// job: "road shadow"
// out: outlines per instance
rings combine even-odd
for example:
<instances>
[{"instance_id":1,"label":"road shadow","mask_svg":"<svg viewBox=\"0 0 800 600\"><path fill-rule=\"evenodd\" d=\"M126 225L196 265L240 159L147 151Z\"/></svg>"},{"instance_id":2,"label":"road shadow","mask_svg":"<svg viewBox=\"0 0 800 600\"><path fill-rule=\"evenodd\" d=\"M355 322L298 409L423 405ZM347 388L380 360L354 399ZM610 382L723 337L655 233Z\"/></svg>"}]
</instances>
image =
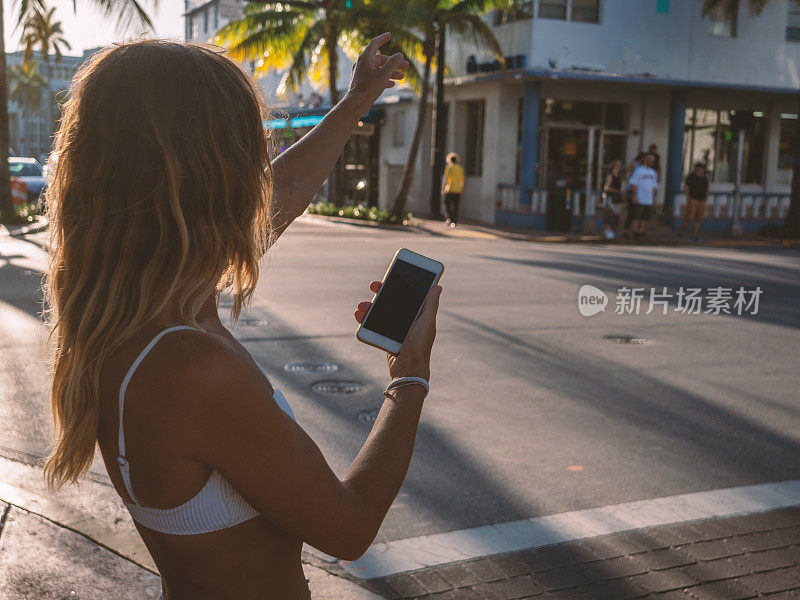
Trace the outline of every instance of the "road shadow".
<instances>
[{"instance_id":1,"label":"road shadow","mask_svg":"<svg viewBox=\"0 0 800 600\"><path fill-rule=\"evenodd\" d=\"M797 308L797 295L800 290L800 265L765 265L759 262L736 258L725 258L717 256L669 256L646 254L624 254L604 252L593 256L582 255L579 261L568 261L556 253L548 254L554 258L521 259L486 255L480 255L481 259L546 270L559 280L573 282L577 287L584 284L594 284L608 292L621 287L644 287L645 302L652 287L660 294L665 286L673 296L669 304L673 311L677 305L675 294L679 287L705 289L712 287L752 290L759 286L762 290L758 314L743 316L758 321L796 328L800 328L800 312ZM775 250L770 253L794 258L797 254L789 251ZM605 280L605 288L599 283L600 279Z\"/></svg>"}]
</instances>

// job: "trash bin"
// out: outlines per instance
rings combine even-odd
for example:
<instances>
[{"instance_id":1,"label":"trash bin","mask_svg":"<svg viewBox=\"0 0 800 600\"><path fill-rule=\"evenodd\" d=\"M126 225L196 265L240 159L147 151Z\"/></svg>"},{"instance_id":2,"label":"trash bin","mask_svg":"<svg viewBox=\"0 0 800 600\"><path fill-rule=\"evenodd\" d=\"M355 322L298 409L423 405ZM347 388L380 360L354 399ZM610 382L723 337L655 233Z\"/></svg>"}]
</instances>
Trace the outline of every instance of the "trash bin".
<instances>
[{"instance_id":1,"label":"trash bin","mask_svg":"<svg viewBox=\"0 0 800 600\"><path fill-rule=\"evenodd\" d=\"M569 231L571 227L571 216L567 202L568 196L566 187L561 186L548 188L546 212L546 227L548 231L561 232Z\"/></svg>"}]
</instances>

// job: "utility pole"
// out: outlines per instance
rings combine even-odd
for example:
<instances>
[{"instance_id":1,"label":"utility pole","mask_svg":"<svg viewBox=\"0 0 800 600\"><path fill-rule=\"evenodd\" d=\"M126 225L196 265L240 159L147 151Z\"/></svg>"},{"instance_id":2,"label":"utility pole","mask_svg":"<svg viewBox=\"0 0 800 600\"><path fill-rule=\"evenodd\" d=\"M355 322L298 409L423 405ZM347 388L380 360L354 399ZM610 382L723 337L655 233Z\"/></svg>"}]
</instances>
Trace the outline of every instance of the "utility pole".
<instances>
[{"instance_id":1,"label":"utility pole","mask_svg":"<svg viewBox=\"0 0 800 600\"><path fill-rule=\"evenodd\" d=\"M587 153L587 166L585 190L585 196L581 213L581 233L594 231L594 212L589 213L588 210L592 194L592 176L594 169L594 156L595 134L595 127L590 127L588 130Z\"/></svg>"},{"instance_id":2,"label":"utility pole","mask_svg":"<svg viewBox=\"0 0 800 600\"><path fill-rule=\"evenodd\" d=\"M733 214L732 219L726 227L725 235L729 237L740 237L743 233L743 227L739 219L739 215L741 204L741 190L744 146L745 140L745 132L753 129L754 124L753 112L737 111L732 114L731 125L738 135L736 173L734 190L733 207Z\"/></svg>"},{"instance_id":3,"label":"utility pole","mask_svg":"<svg viewBox=\"0 0 800 600\"><path fill-rule=\"evenodd\" d=\"M445 24L438 18L436 22L437 33L436 62L437 66L436 77L435 97L433 113L433 119L435 124L434 139L432 150L432 160L430 206L430 213L435 218L441 219L442 215L440 210L441 198L441 181L443 176L447 125L444 115L444 86L445 42Z\"/></svg>"}]
</instances>

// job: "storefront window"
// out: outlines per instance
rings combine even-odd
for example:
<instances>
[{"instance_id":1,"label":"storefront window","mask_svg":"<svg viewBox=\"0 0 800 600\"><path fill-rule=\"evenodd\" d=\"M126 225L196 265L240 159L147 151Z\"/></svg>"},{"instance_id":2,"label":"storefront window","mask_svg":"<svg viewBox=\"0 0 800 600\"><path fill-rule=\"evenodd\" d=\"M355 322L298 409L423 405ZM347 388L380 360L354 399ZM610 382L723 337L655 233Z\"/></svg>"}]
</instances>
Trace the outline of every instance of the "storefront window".
<instances>
[{"instance_id":1,"label":"storefront window","mask_svg":"<svg viewBox=\"0 0 800 600\"><path fill-rule=\"evenodd\" d=\"M708 31L712 35L720 37L735 37L736 33L736 16L738 5L738 1L734 0L723 0L708 12L707 16L709 23Z\"/></svg>"},{"instance_id":2,"label":"storefront window","mask_svg":"<svg viewBox=\"0 0 800 600\"><path fill-rule=\"evenodd\" d=\"M494 25L500 25L506 23L522 20L532 19L534 10L534 4L533 0L512 0L507 9L494 11Z\"/></svg>"},{"instance_id":3,"label":"storefront window","mask_svg":"<svg viewBox=\"0 0 800 600\"><path fill-rule=\"evenodd\" d=\"M400 147L405 145L405 135L406 131L405 120L405 110L399 110L393 114L393 147Z\"/></svg>"},{"instance_id":4,"label":"storefront window","mask_svg":"<svg viewBox=\"0 0 800 600\"><path fill-rule=\"evenodd\" d=\"M524 98L520 97L518 100L517 117L516 140L515 176L515 184L519 184L520 178L520 171L522 148L522 136L523 120Z\"/></svg>"},{"instance_id":5,"label":"storefront window","mask_svg":"<svg viewBox=\"0 0 800 600\"><path fill-rule=\"evenodd\" d=\"M549 98L543 101L541 108L544 121L557 122L561 124L569 124L591 126L601 126L605 129L621 131L627 130L627 108L626 104L591 102L580 102L569 100L558 100Z\"/></svg>"},{"instance_id":6,"label":"storefront window","mask_svg":"<svg viewBox=\"0 0 800 600\"><path fill-rule=\"evenodd\" d=\"M541 18L563 20L570 20L578 22L599 23L600 0L538 0L538 11L537 16Z\"/></svg>"},{"instance_id":7,"label":"storefront window","mask_svg":"<svg viewBox=\"0 0 800 600\"><path fill-rule=\"evenodd\" d=\"M776 183L780 185L791 185L795 154L796 143L800 143L798 139L798 115L792 114L782 114L780 122L780 131L777 173L777 179Z\"/></svg>"},{"instance_id":8,"label":"storefront window","mask_svg":"<svg viewBox=\"0 0 800 600\"><path fill-rule=\"evenodd\" d=\"M686 116L684 144L684 173L688 174L695 163L703 163L706 167L710 180L717 183L734 183L736 178L736 166L738 147L738 135L731 126L732 111L721 111L705 109L689 109ZM760 184L763 180L763 166L765 142L765 119L763 113L756 113L753 129L745 132L742 171L742 184Z\"/></svg>"},{"instance_id":9,"label":"storefront window","mask_svg":"<svg viewBox=\"0 0 800 600\"><path fill-rule=\"evenodd\" d=\"M541 102L543 140L540 146L540 154L543 167L541 185L553 185L582 190L586 184L589 151L588 146L590 128L594 130L591 178L592 186L596 189L601 185L610 163L615 159L625 160L626 154L628 118L628 105L616 103L581 102L548 98Z\"/></svg>"},{"instance_id":10,"label":"storefront window","mask_svg":"<svg viewBox=\"0 0 800 600\"><path fill-rule=\"evenodd\" d=\"M786 34L786 41L791 42L800 42L800 0L789 0L788 7Z\"/></svg>"},{"instance_id":11,"label":"storefront window","mask_svg":"<svg viewBox=\"0 0 800 600\"><path fill-rule=\"evenodd\" d=\"M484 130L485 101L481 100L479 101L470 101L466 103L466 148L465 167L466 175L473 176L478 176L482 175L482 157Z\"/></svg>"},{"instance_id":12,"label":"storefront window","mask_svg":"<svg viewBox=\"0 0 800 600\"><path fill-rule=\"evenodd\" d=\"M538 15L541 18L565 20L567 15L567 0L539 0Z\"/></svg>"},{"instance_id":13,"label":"storefront window","mask_svg":"<svg viewBox=\"0 0 800 600\"><path fill-rule=\"evenodd\" d=\"M572 0L571 20L578 22L599 23L599 0Z\"/></svg>"}]
</instances>

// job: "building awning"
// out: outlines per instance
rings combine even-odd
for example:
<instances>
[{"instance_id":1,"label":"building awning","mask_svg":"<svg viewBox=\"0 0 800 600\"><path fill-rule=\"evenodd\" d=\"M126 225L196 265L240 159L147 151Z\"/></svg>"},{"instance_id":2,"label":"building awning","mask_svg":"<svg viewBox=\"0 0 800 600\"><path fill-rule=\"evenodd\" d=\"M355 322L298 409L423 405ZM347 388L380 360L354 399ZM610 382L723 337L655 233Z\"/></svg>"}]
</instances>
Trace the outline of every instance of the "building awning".
<instances>
[{"instance_id":1,"label":"building awning","mask_svg":"<svg viewBox=\"0 0 800 600\"><path fill-rule=\"evenodd\" d=\"M659 87L666 87L696 90L744 91L775 94L798 95L798 88L765 86L731 83L720 83L660 78L650 74L632 75L619 75L611 73L585 71L577 70L562 70L537 68L535 69L498 71L489 73L482 73L446 78L444 83L448 86L461 86L479 83L539 80L560 80L628 84Z\"/></svg>"}]
</instances>

